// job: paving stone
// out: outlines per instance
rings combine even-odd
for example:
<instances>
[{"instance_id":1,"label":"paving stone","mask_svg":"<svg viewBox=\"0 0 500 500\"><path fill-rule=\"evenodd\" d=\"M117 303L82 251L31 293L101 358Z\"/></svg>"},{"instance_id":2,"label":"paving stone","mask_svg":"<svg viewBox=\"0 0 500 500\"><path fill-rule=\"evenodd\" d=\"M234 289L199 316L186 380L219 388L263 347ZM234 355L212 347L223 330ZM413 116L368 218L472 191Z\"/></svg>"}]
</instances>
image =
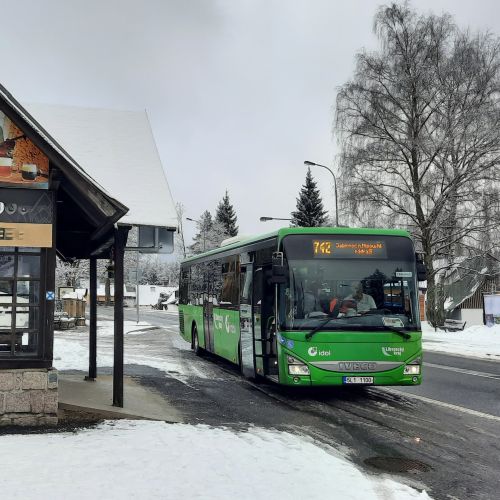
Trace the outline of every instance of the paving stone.
<instances>
[{"instance_id":1,"label":"paving stone","mask_svg":"<svg viewBox=\"0 0 500 500\"><path fill-rule=\"evenodd\" d=\"M26 390L27 389L46 389L47 385L47 374L45 371L41 372L37 371L26 371L23 375L22 389Z\"/></svg>"},{"instance_id":2,"label":"paving stone","mask_svg":"<svg viewBox=\"0 0 500 500\"><path fill-rule=\"evenodd\" d=\"M28 427L29 426L35 426L38 424L38 420L36 416L34 415L21 415L14 417L12 420L13 425L24 426Z\"/></svg>"},{"instance_id":3,"label":"paving stone","mask_svg":"<svg viewBox=\"0 0 500 500\"><path fill-rule=\"evenodd\" d=\"M0 419L0 427L5 426L13 425L12 424L12 419L9 417L11 416L2 416Z\"/></svg>"},{"instance_id":4,"label":"paving stone","mask_svg":"<svg viewBox=\"0 0 500 500\"><path fill-rule=\"evenodd\" d=\"M42 391L33 391L32 390L30 400L31 398L31 412L36 414L39 413L43 413L45 404L44 397L44 392Z\"/></svg>"},{"instance_id":5,"label":"paving stone","mask_svg":"<svg viewBox=\"0 0 500 500\"><path fill-rule=\"evenodd\" d=\"M48 393L45 393L44 402L44 413L49 414L57 414L58 408L58 395L57 391L52 391Z\"/></svg>"},{"instance_id":6,"label":"paving stone","mask_svg":"<svg viewBox=\"0 0 500 500\"><path fill-rule=\"evenodd\" d=\"M30 392L14 392L12 393L7 393L5 400L5 413L29 413L31 410Z\"/></svg>"},{"instance_id":7,"label":"paving stone","mask_svg":"<svg viewBox=\"0 0 500 500\"><path fill-rule=\"evenodd\" d=\"M14 373L10 372L0 372L0 391L9 391L14 389L15 385L15 377Z\"/></svg>"},{"instance_id":8,"label":"paving stone","mask_svg":"<svg viewBox=\"0 0 500 500\"><path fill-rule=\"evenodd\" d=\"M58 417L56 416L48 415L38 416L38 425L50 426L51 427L57 426L58 422Z\"/></svg>"},{"instance_id":9,"label":"paving stone","mask_svg":"<svg viewBox=\"0 0 500 500\"><path fill-rule=\"evenodd\" d=\"M50 369L47 374L48 382L47 380L47 385L48 389L56 389L58 386L58 371L55 369Z\"/></svg>"}]
</instances>

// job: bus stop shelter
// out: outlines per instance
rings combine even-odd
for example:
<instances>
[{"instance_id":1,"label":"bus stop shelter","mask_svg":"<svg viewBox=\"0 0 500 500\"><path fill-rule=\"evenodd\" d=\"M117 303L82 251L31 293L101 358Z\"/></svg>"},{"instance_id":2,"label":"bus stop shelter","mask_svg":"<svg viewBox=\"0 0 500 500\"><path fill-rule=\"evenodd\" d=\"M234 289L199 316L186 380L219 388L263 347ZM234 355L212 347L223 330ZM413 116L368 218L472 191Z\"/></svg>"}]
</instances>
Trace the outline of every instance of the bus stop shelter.
<instances>
[{"instance_id":1,"label":"bus stop shelter","mask_svg":"<svg viewBox=\"0 0 500 500\"><path fill-rule=\"evenodd\" d=\"M43 422L43 411L37 412L33 400L54 400L54 392L57 388L57 373L52 368L56 254L63 260L84 259L90 260L90 312L89 379L96 378L96 320L97 260L113 258L115 271L113 395L114 406L123 406L123 310L124 254L130 229L137 225L149 238L145 251L173 251L173 234L177 225L175 208L159 158L145 112L130 112L45 106L24 107L4 88L0 87L0 303L3 321L0 325L0 381L7 392L3 396L14 402L2 418L15 420L34 413L38 423ZM31 388L28 397L22 387Z\"/></svg>"}]
</instances>

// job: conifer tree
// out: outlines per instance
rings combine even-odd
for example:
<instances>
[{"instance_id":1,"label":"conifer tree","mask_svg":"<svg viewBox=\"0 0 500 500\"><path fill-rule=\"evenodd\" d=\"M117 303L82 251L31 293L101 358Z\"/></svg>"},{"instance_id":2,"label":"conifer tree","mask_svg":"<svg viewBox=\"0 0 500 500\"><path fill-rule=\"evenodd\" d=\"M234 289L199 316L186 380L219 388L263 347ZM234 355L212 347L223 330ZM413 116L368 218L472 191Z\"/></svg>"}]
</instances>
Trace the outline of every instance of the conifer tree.
<instances>
[{"instance_id":1,"label":"conifer tree","mask_svg":"<svg viewBox=\"0 0 500 500\"><path fill-rule=\"evenodd\" d=\"M237 218L233 207L229 200L228 190L227 189L223 198L219 203L217 207L215 220L221 224L224 228L224 230L227 235L232 237L238 235L238 226L236 226Z\"/></svg>"},{"instance_id":2,"label":"conifer tree","mask_svg":"<svg viewBox=\"0 0 500 500\"><path fill-rule=\"evenodd\" d=\"M325 225L327 221L327 212L324 208L316 183L313 179L310 168L309 168L306 175L306 179L297 199L297 210L291 213L291 225L301 227L317 227Z\"/></svg>"},{"instance_id":3,"label":"conifer tree","mask_svg":"<svg viewBox=\"0 0 500 500\"><path fill-rule=\"evenodd\" d=\"M210 212L207 209L200 217L197 223L197 233L193 239L193 243L189 248L190 254L198 254L218 247L223 239L227 237L223 227L218 221L214 220Z\"/></svg>"}]
</instances>

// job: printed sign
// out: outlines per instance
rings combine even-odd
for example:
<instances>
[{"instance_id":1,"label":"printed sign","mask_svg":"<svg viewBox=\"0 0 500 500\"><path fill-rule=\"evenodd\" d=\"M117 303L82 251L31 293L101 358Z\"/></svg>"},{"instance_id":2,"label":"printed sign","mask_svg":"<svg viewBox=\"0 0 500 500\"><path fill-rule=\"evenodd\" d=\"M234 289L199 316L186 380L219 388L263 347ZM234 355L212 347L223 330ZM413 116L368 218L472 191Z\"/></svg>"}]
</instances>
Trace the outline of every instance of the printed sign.
<instances>
[{"instance_id":1,"label":"printed sign","mask_svg":"<svg viewBox=\"0 0 500 500\"><path fill-rule=\"evenodd\" d=\"M314 258L365 258L377 258L386 259L387 255L385 243L381 241L356 240L343 241L345 240L312 240L312 250Z\"/></svg>"},{"instance_id":2,"label":"printed sign","mask_svg":"<svg viewBox=\"0 0 500 500\"><path fill-rule=\"evenodd\" d=\"M491 327L496 324L500 324L500 295L488 295L484 294L484 309L486 326Z\"/></svg>"},{"instance_id":3,"label":"printed sign","mask_svg":"<svg viewBox=\"0 0 500 500\"><path fill-rule=\"evenodd\" d=\"M54 210L53 193L48 191L35 191L28 189L2 189L0 193L0 246L33 247L52 247L52 240Z\"/></svg>"},{"instance_id":4,"label":"printed sign","mask_svg":"<svg viewBox=\"0 0 500 500\"><path fill-rule=\"evenodd\" d=\"M23 132L0 110L0 187L14 187L42 189L48 189L49 165L49 160L47 156L25 136Z\"/></svg>"}]
</instances>

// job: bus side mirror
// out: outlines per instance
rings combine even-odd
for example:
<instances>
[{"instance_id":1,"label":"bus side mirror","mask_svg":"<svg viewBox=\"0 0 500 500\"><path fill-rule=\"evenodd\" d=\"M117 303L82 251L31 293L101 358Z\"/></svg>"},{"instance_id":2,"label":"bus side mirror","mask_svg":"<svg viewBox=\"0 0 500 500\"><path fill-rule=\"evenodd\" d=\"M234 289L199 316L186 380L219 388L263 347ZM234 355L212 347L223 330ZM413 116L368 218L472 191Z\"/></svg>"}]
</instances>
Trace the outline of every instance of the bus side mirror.
<instances>
[{"instance_id":1,"label":"bus side mirror","mask_svg":"<svg viewBox=\"0 0 500 500\"><path fill-rule=\"evenodd\" d=\"M427 279L427 271L425 265L423 261L423 256L420 254L416 253L416 260L417 280L420 281L426 281Z\"/></svg>"},{"instance_id":2,"label":"bus side mirror","mask_svg":"<svg viewBox=\"0 0 500 500\"><path fill-rule=\"evenodd\" d=\"M283 254L282 252L274 252L272 256L272 271L270 280L271 284L282 284L286 283L286 266L284 265Z\"/></svg>"}]
</instances>

